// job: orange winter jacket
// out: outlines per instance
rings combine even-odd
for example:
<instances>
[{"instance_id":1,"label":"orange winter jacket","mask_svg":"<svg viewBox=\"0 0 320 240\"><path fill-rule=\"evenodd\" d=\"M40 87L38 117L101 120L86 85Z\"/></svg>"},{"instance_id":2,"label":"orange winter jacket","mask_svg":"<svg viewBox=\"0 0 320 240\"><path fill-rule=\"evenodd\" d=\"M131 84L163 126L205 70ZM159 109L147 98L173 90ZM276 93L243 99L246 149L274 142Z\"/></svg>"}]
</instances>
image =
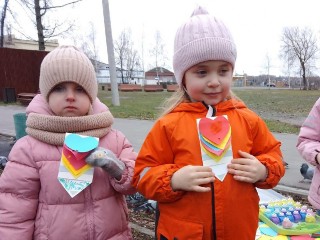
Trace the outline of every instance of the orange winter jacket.
<instances>
[{"instance_id":1,"label":"orange winter jacket","mask_svg":"<svg viewBox=\"0 0 320 240\"><path fill-rule=\"evenodd\" d=\"M283 166L280 148L281 143L274 138L261 118L246 107L244 103L233 99L215 105L216 115L227 115L230 123L232 132L231 139L233 158L239 157L238 150L244 151L253 155L263 163L268 169L268 176L265 182L258 182L254 184L236 181L229 173L221 183L217 178L211 186L212 191L204 193L181 191L174 192L169 183L174 172L185 165L202 165L201 152L197 130L196 119L205 117L207 113L206 107L201 103L181 103L170 113L156 121L144 142L136 161L133 183L146 198L158 201L160 214L156 228L157 239L182 240L188 239L197 240L209 240L213 239L226 240L249 240L254 239L258 225L258 209L259 197L255 187L267 189L276 186L285 171Z\"/></svg>"}]
</instances>

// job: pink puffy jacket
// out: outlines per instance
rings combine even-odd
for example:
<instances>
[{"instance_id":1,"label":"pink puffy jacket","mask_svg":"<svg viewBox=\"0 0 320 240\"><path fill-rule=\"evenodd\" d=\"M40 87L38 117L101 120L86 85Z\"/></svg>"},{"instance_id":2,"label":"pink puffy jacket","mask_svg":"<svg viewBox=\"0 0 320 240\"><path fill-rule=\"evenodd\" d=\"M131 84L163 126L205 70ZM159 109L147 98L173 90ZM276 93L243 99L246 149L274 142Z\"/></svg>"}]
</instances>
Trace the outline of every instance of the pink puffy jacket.
<instances>
[{"instance_id":1,"label":"pink puffy jacket","mask_svg":"<svg viewBox=\"0 0 320 240\"><path fill-rule=\"evenodd\" d=\"M42 142L30 136L26 136L18 140L13 147L9 155L9 161L0 179L0 239L14 240L19 239L54 239L83 240L132 239L131 233L128 223L128 214L124 194L132 194L136 190L131 186L131 182L136 154L133 150L132 146L121 132L113 129L104 137L100 139L100 146L110 149L125 163L126 169L121 180L117 181L100 168L95 168L93 182L84 190L72 199L57 180L62 148ZM27 108L27 113L34 112L47 114L51 111L43 104L47 104L39 94ZM93 105L94 113L108 110L105 106L98 99Z\"/></svg>"},{"instance_id":2,"label":"pink puffy jacket","mask_svg":"<svg viewBox=\"0 0 320 240\"><path fill-rule=\"evenodd\" d=\"M308 116L304 122L300 130L299 137L298 135L297 149L303 158L310 164L315 166L313 179L309 191L308 199L315 209L320 209L320 164L316 164L316 156L320 151L320 126L319 122L320 116L320 97L314 105L311 110Z\"/></svg>"}]
</instances>

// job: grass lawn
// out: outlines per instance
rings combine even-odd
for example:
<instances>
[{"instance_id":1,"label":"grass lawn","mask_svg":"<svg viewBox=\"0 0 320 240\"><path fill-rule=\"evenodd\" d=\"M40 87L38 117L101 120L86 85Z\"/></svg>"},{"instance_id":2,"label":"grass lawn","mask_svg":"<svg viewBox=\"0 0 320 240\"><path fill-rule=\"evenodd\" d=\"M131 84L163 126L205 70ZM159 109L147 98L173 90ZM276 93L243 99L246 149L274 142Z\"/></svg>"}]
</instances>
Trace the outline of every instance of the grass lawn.
<instances>
[{"instance_id":1,"label":"grass lawn","mask_svg":"<svg viewBox=\"0 0 320 240\"><path fill-rule=\"evenodd\" d=\"M281 89L246 89L238 88L233 90L237 96L241 98L245 102L247 106L261 116L267 124L270 130L274 132L291 133L299 133L299 125L285 121L285 119L294 119L296 118L303 119L307 116L315 101L319 98L320 92L316 91L289 90ZM130 118L154 120L158 116L160 109L160 105L164 99L170 97L172 93L165 92L119 92L120 100L120 107L112 106L111 91L99 91L99 98L108 106L115 117L120 118Z\"/></svg>"},{"instance_id":2,"label":"grass lawn","mask_svg":"<svg viewBox=\"0 0 320 240\"><path fill-rule=\"evenodd\" d=\"M316 101L320 96L320 91L305 91L301 90L277 89L239 89L233 90L239 98L240 97L246 104L249 108L254 109L259 112L267 112L267 111L280 113L286 115L291 115L297 117L306 117Z\"/></svg>"},{"instance_id":3,"label":"grass lawn","mask_svg":"<svg viewBox=\"0 0 320 240\"><path fill-rule=\"evenodd\" d=\"M165 91L161 92L123 92L119 91L120 101L120 106L117 107L112 105L112 96L110 91L99 91L99 96L100 100L106 104L109 108L113 115L118 118L128 118L143 119L152 120L156 119L160 110L160 105L164 100L173 94Z\"/></svg>"}]
</instances>

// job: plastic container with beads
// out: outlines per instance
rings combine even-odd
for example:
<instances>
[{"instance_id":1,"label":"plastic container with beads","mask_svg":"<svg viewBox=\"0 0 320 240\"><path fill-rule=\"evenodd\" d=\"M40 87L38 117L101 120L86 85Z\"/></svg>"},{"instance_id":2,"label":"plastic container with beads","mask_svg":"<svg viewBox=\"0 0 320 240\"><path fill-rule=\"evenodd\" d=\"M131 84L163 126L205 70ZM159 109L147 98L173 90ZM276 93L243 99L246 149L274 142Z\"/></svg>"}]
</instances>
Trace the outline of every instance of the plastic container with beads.
<instances>
[{"instance_id":1,"label":"plastic container with beads","mask_svg":"<svg viewBox=\"0 0 320 240\"><path fill-rule=\"evenodd\" d=\"M259 204L259 219L269 226L275 231L279 234L284 235L296 235L311 234L320 232L320 216L311 208L305 205L303 207L299 202L295 202L292 198L285 198L283 199Z\"/></svg>"}]
</instances>

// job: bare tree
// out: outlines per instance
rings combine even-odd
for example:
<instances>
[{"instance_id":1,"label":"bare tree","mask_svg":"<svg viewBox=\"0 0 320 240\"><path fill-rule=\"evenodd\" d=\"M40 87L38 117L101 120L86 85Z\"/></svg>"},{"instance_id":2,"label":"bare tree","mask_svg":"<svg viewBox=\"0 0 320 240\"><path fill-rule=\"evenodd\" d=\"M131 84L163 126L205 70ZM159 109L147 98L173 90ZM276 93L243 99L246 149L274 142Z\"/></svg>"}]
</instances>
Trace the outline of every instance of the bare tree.
<instances>
[{"instance_id":1,"label":"bare tree","mask_svg":"<svg viewBox=\"0 0 320 240\"><path fill-rule=\"evenodd\" d=\"M97 67L98 55L97 36L97 33L94 25L93 22L89 22L89 26L88 31L85 32L88 33L84 36L79 36L73 39L74 42L76 46L78 46L89 58L94 61L94 66L96 71L97 71Z\"/></svg>"},{"instance_id":2,"label":"bare tree","mask_svg":"<svg viewBox=\"0 0 320 240\"><path fill-rule=\"evenodd\" d=\"M4 0L4 4L1 15L0 26L0 47L3 48L4 44L4 28L6 15L8 6L9 0Z\"/></svg>"},{"instance_id":3,"label":"bare tree","mask_svg":"<svg viewBox=\"0 0 320 240\"><path fill-rule=\"evenodd\" d=\"M138 51L133 49L133 47L132 45L128 52L126 68L127 68L127 78L129 79L133 79L133 74L134 70L141 69L142 67L141 60L139 56Z\"/></svg>"},{"instance_id":4,"label":"bare tree","mask_svg":"<svg viewBox=\"0 0 320 240\"><path fill-rule=\"evenodd\" d=\"M291 77L292 69L294 65L294 62L293 62L291 57L289 56L282 56L280 52L280 59L281 57L284 61L284 72L283 70L284 74L287 76L287 83L289 88L291 88Z\"/></svg>"},{"instance_id":5,"label":"bare tree","mask_svg":"<svg viewBox=\"0 0 320 240\"><path fill-rule=\"evenodd\" d=\"M126 64L129 53L129 49L130 49L132 45L131 38L131 31L127 29L124 29L120 34L117 40L114 41L114 49L116 56L116 63L120 66L121 72L121 78L122 83L125 83L125 80L124 67Z\"/></svg>"},{"instance_id":6,"label":"bare tree","mask_svg":"<svg viewBox=\"0 0 320 240\"><path fill-rule=\"evenodd\" d=\"M141 59L139 55L137 50L134 48L134 44L132 40L131 34L131 30L129 29L124 29L120 34L117 40L115 40L114 47L115 45L116 61L117 63L120 67L121 71L122 83L124 83L128 80L133 78L133 71L137 69L137 68L141 69Z\"/></svg>"},{"instance_id":7,"label":"bare tree","mask_svg":"<svg viewBox=\"0 0 320 240\"><path fill-rule=\"evenodd\" d=\"M270 75L271 62L269 54L267 52L265 59L266 63L265 67L267 72L268 79L268 83L267 85L269 88L269 90L271 86Z\"/></svg>"},{"instance_id":8,"label":"bare tree","mask_svg":"<svg viewBox=\"0 0 320 240\"><path fill-rule=\"evenodd\" d=\"M301 72L303 83L303 90L308 90L308 85L306 75L307 70L310 66L313 60L315 60L319 51L317 44L317 40L311 29L306 27L305 28L293 27L287 27L283 29L283 34L281 39L282 43L280 56L286 61L291 65L297 62L301 68Z\"/></svg>"},{"instance_id":9,"label":"bare tree","mask_svg":"<svg viewBox=\"0 0 320 240\"><path fill-rule=\"evenodd\" d=\"M52 0L20 0L23 5L24 5L26 9L33 13L34 18L32 21L35 26L37 30L37 36L38 40L39 50L45 50L45 40L54 37L61 35L66 32L72 29L73 25L71 24L65 24L65 20L57 20L57 17L54 22L50 21L46 18L50 12L82 1L83 0L77 0L65 3L55 5Z\"/></svg>"},{"instance_id":10,"label":"bare tree","mask_svg":"<svg viewBox=\"0 0 320 240\"><path fill-rule=\"evenodd\" d=\"M163 66L165 65L166 55L164 51L165 45L161 36L160 31L156 31L155 36L155 40L154 47L150 50L150 54L154 57L154 62L155 64L158 81L159 81L158 70L160 66L159 67L161 60Z\"/></svg>"}]
</instances>

